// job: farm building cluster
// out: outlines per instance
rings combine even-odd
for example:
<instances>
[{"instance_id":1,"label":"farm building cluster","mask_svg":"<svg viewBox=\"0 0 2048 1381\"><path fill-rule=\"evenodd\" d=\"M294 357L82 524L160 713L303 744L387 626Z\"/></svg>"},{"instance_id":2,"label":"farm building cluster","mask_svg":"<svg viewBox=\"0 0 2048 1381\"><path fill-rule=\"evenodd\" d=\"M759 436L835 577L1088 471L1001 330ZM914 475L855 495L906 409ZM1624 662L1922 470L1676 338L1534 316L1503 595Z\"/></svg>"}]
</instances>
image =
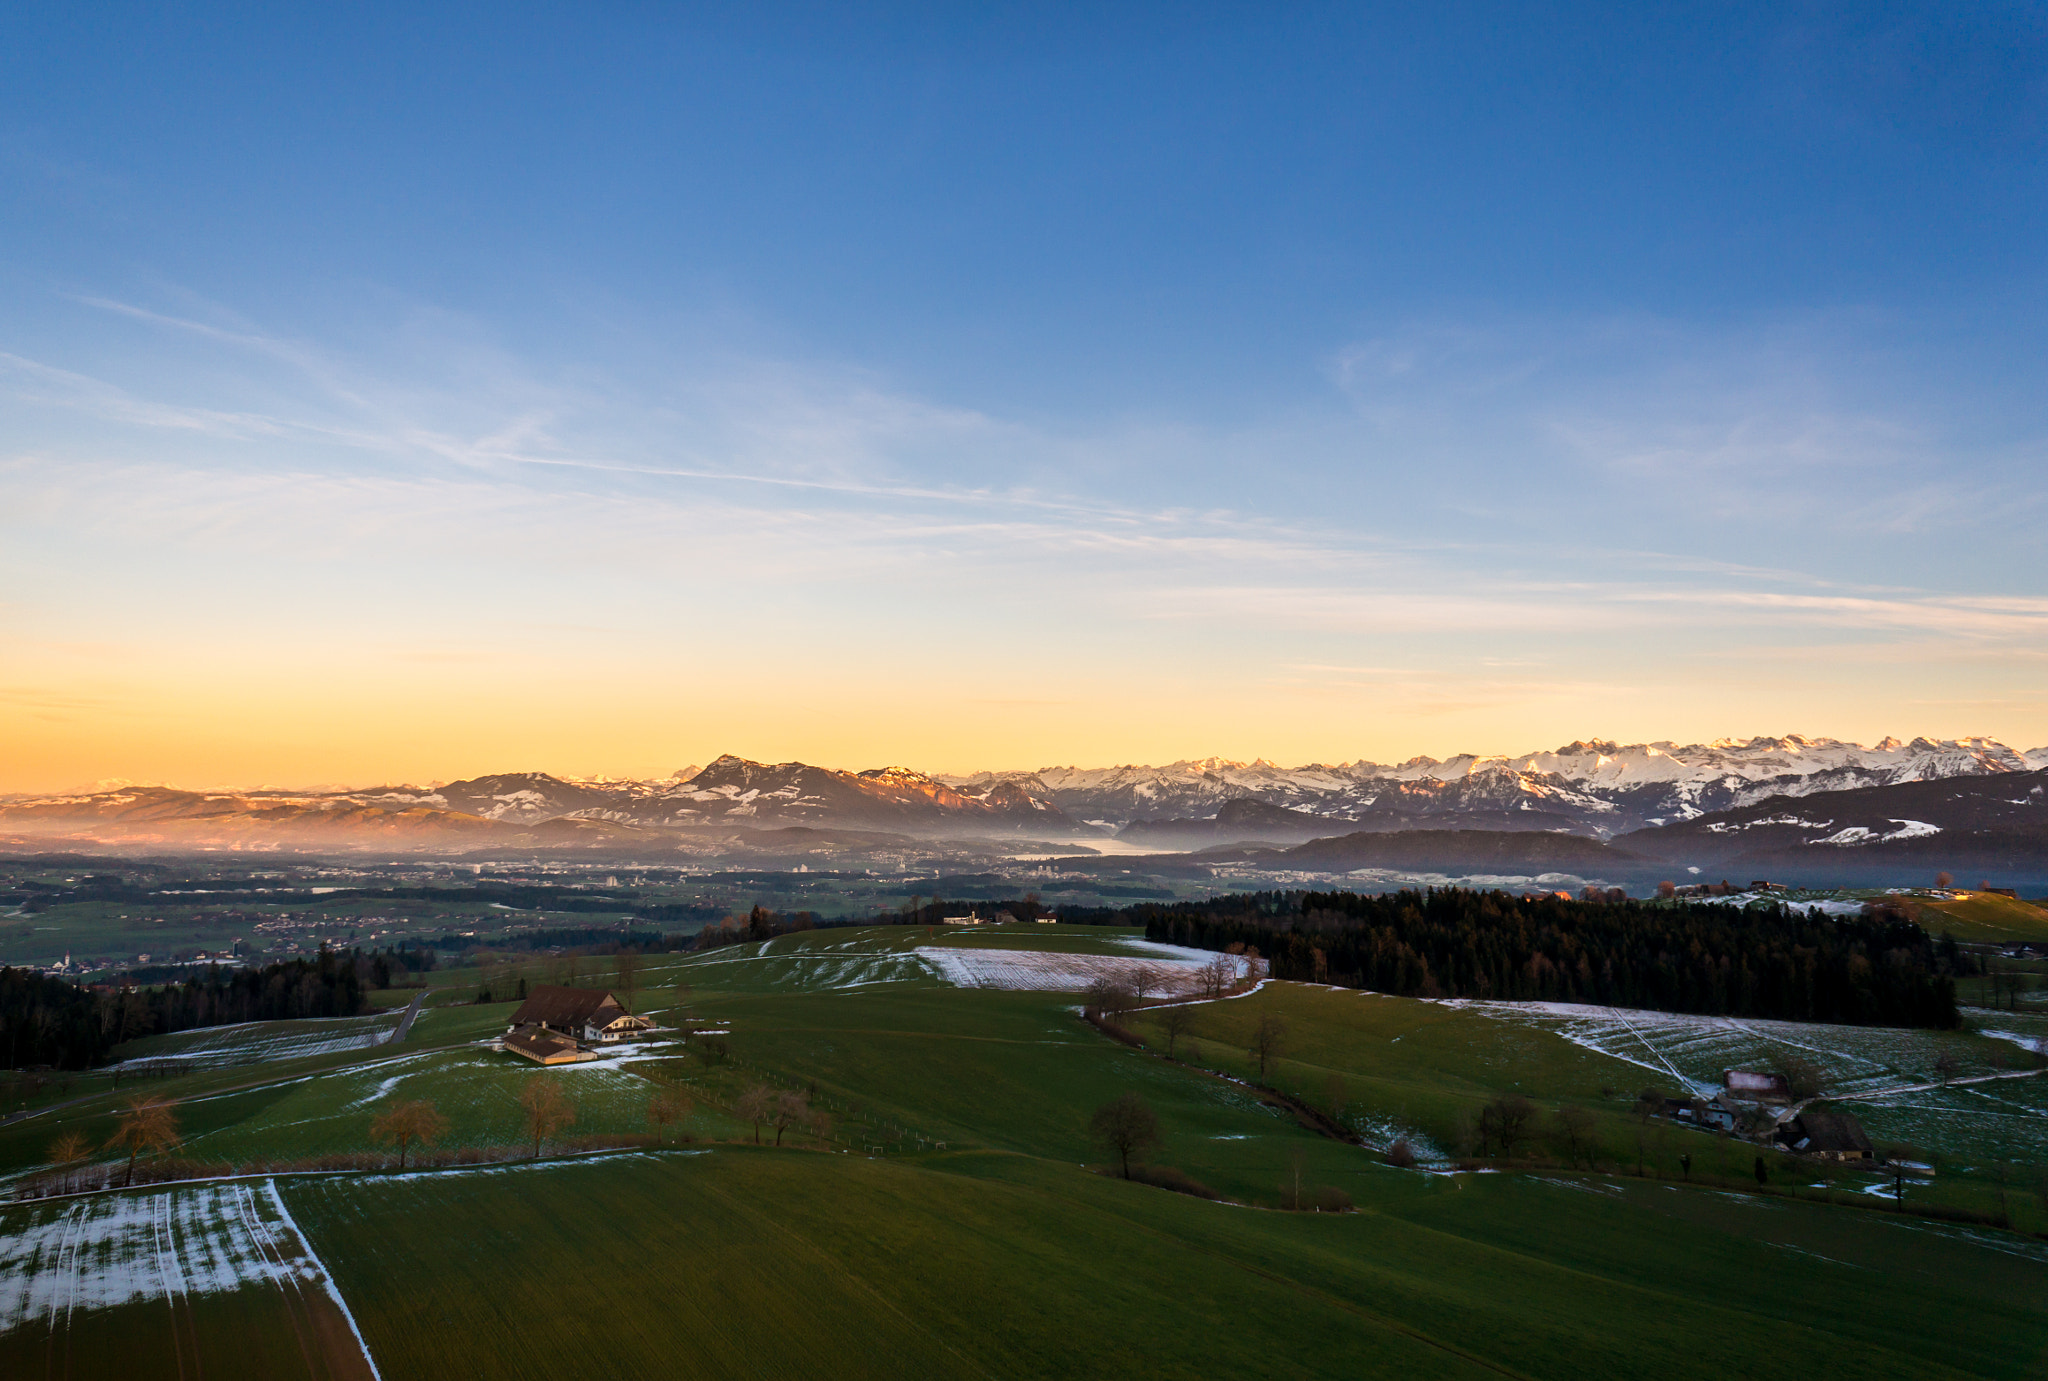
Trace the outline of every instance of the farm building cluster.
<instances>
[{"instance_id":1,"label":"farm building cluster","mask_svg":"<svg viewBox=\"0 0 2048 1381\"><path fill-rule=\"evenodd\" d=\"M1805 1111L1796 1103L1784 1077L1778 1074L1728 1070L1723 1075L1724 1087L1711 1097L1661 1098L1660 1114L1674 1121L1732 1134L1759 1135L1784 1150L1833 1162L1874 1160L1874 1148L1857 1119L1846 1112Z\"/></svg>"},{"instance_id":2,"label":"farm building cluster","mask_svg":"<svg viewBox=\"0 0 2048 1381\"><path fill-rule=\"evenodd\" d=\"M505 1035L497 1042L500 1049L546 1066L596 1058L600 1047L641 1037L655 1030L652 1020L632 1014L610 991L549 985L536 986L515 1013Z\"/></svg>"}]
</instances>

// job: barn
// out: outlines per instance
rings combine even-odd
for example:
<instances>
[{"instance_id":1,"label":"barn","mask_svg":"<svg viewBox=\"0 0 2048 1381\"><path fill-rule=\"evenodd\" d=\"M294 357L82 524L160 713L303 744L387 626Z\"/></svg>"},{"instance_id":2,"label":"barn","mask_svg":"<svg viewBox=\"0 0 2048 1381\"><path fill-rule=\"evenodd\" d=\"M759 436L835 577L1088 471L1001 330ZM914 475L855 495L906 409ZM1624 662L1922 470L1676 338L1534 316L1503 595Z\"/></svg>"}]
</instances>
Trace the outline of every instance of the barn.
<instances>
[{"instance_id":1,"label":"barn","mask_svg":"<svg viewBox=\"0 0 2048 1381\"><path fill-rule=\"evenodd\" d=\"M1835 1161L1866 1161L1874 1158L1874 1149L1858 1120L1850 1114L1808 1111L1777 1129L1776 1138L1784 1148L1797 1153Z\"/></svg>"}]
</instances>

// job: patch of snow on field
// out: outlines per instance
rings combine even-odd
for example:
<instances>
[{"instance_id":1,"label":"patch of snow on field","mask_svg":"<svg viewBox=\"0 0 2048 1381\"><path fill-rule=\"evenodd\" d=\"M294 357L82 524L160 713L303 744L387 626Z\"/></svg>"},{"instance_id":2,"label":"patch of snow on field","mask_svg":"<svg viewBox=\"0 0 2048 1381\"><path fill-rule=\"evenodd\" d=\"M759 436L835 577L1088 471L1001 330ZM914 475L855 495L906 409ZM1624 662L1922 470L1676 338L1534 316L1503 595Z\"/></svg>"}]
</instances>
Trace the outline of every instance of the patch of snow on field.
<instances>
[{"instance_id":1,"label":"patch of snow on field","mask_svg":"<svg viewBox=\"0 0 2048 1381\"><path fill-rule=\"evenodd\" d=\"M1163 987L1191 988L1198 970L1217 956L1204 951L1189 951L1201 956L1200 960L1162 957L1143 959L1055 952L923 946L913 952L944 980L958 987L1046 991L1082 991L1102 977L1127 982L1141 970L1150 970Z\"/></svg>"},{"instance_id":2,"label":"patch of snow on field","mask_svg":"<svg viewBox=\"0 0 2048 1381\"><path fill-rule=\"evenodd\" d=\"M1112 943L1152 956L1194 964L1197 968L1214 960L1217 956L1217 952L1133 937L1112 937Z\"/></svg>"},{"instance_id":3,"label":"patch of snow on field","mask_svg":"<svg viewBox=\"0 0 2048 1381\"><path fill-rule=\"evenodd\" d=\"M182 1070L212 1069L374 1047L385 1042L397 1025L398 1014L381 1013L370 1016L307 1023L308 1029L292 1030L280 1022L247 1023L208 1029L173 1050L138 1056L118 1062L113 1068L129 1070L170 1066Z\"/></svg>"},{"instance_id":4,"label":"patch of snow on field","mask_svg":"<svg viewBox=\"0 0 2048 1381\"><path fill-rule=\"evenodd\" d=\"M2034 1053L2048 1053L2048 1040L2040 1036L1986 1028L1979 1033L1986 1037L2011 1042Z\"/></svg>"},{"instance_id":5,"label":"patch of snow on field","mask_svg":"<svg viewBox=\"0 0 2048 1381\"><path fill-rule=\"evenodd\" d=\"M1692 1015L1576 1004L1446 999L1441 1003L1496 1019L1540 1026L1583 1048L1682 1081L1704 1095L1719 1090L1725 1069L1765 1068L1780 1051L1792 1051L1817 1064L1828 1076L1830 1098L1846 1099L1895 1087L1910 1076L1932 1077L1939 1044L1931 1033L1889 1028L1849 1027L1759 1019Z\"/></svg>"},{"instance_id":6,"label":"patch of snow on field","mask_svg":"<svg viewBox=\"0 0 2048 1381\"><path fill-rule=\"evenodd\" d=\"M226 1292L257 1282L293 1283L334 1292L323 1267L290 1224L272 1185L267 1197L240 1183L222 1183L149 1194L109 1194L73 1201L54 1201L26 1211L31 1223L0 1241L0 1333L40 1318L51 1327L66 1327L78 1311L184 1295Z\"/></svg>"}]
</instances>

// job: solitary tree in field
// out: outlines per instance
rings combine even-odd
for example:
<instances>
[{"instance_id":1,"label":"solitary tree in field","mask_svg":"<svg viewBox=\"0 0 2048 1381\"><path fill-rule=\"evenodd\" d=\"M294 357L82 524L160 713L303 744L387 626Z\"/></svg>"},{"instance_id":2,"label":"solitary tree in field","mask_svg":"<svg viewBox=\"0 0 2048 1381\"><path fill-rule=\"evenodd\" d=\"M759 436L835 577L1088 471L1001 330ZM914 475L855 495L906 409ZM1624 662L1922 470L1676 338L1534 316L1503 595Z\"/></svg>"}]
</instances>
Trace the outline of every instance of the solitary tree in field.
<instances>
[{"instance_id":1,"label":"solitary tree in field","mask_svg":"<svg viewBox=\"0 0 2048 1381\"><path fill-rule=\"evenodd\" d=\"M648 1122L657 1128L659 1134L665 1137L670 1126L689 1117L693 1109L693 1102L686 1087L677 1082L663 1082L658 1084L650 1098L647 1113Z\"/></svg>"},{"instance_id":2,"label":"solitary tree in field","mask_svg":"<svg viewBox=\"0 0 2048 1381\"><path fill-rule=\"evenodd\" d=\"M1186 1005L1171 1005L1160 1010L1160 1024L1168 1040L1168 1053L1170 1058L1174 1056L1179 1039L1186 1034L1192 1023L1192 1012Z\"/></svg>"},{"instance_id":3,"label":"solitary tree in field","mask_svg":"<svg viewBox=\"0 0 2048 1381\"><path fill-rule=\"evenodd\" d=\"M1118 1158L1123 1178L1129 1179L1131 1158L1160 1143L1158 1118L1137 1092L1127 1092L1100 1106L1095 1112L1090 1123L1091 1136L1096 1142Z\"/></svg>"},{"instance_id":4,"label":"solitary tree in field","mask_svg":"<svg viewBox=\"0 0 2048 1381\"><path fill-rule=\"evenodd\" d=\"M65 1188L70 1189L73 1168L90 1155L90 1145L83 1136L75 1132L71 1132L57 1138L50 1147L50 1159L62 1174Z\"/></svg>"},{"instance_id":5,"label":"solitary tree in field","mask_svg":"<svg viewBox=\"0 0 2048 1381\"><path fill-rule=\"evenodd\" d=\"M760 1144L762 1124L770 1119L776 1099L776 1091L763 1084L754 1084L743 1091L733 1104L733 1114L739 1120L753 1123L756 1145Z\"/></svg>"},{"instance_id":6,"label":"solitary tree in field","mask_svg":"<svg viewBox=\"0 0 2048 1381\"><path fill-rule=\"evenodd\" d=\"M786 1130L794 1125L808 1125L812 1118L808 1097L802 1090L780 1091L772 1101L768 1111L768 1122L774 1127L776 1134L775 1145L780 1146Z\"/></svg>"},{"instance_id":7,"label":"solitary tree in field","mask_svg":"<svg viewBox=\"0 0 2048 1381\"><path fill-rule=\"evenodd\" d=\"M1347 1083L1341 1073L1331 1071L1326 1078L1324 1088L1325 1099L1331 1119L1341 1125L1344 1119L1345 1110L1349 1100Z\"/></svg>"},{"instance_id":8,"label":"solitary tree in field","mask_svg":"<svg viewBox=\"0 0 2048 1381\"><path fill-rule=\"evenodd\" d=\"M1953 875L1947 871L1937 872L1934 884L1936 888L1945 890L1953 887L1954 883Z\"/></svg>"},{"instance_id":9,"label":"solitary tree in field","mask_svg":"<svg viewBox=\"0 0 2048 1381\"><path fill-rule=\"evenodd\" d=\"M175 1147L181 1141L171 1103L159 1096L149 1095L132 1100L119 1113L115 1132L106 1145L126 1149L129 1154L124 1184L132 1184L133 1169L138 1154L143 1150L160 1151Z\"/></svg>"},{"instance_id":10,"label":"solitary tree in field","mask_svg":"<svg viewBox=\"0 0 2048 1381\"><path fill-rule=\"evenodd\" d=\"M1512 1156L1517 1145L1525 1138L1527 1125L1536 1112L1535 1106L1526 1098L1518 1094L1505 1094L1488 1103L1482 1110L1482 1128L1490 1128L1503 1156Z\"/></svg>"},{"instance_id":11,"label":"solitary tree in field","mask_svg":"<svg viewBox=\"0 0 2048 1381\"><path fill-rule=\"evenodd\" d=\"M1269 1013L1262 1016L1254 1030L1247 1052L1257 1063L1261 1082L1265 1082L1270 1062L1278 1057L1287 1032L1287 1024L1284 1019L1274 1014Z\"/></svg>"},{"instance_id":12,"label":"solitary tree in field","mask_svg":"<svg viewBox=\"0 0 2048 1381\"><path fill-rule=\"evenodd\" d=\"M409 1145L416 1141L424 1147L430 1146L446 1133L450 1125L448 1120L439 1113L431 1101L421 1099L391 1105L371 1123L371 1137L379 1143L395 1143L400 1153L399 1170L404 1171Z\"/></svg>"},{"instance_id":13,"label":"solitary tree in field","mask_svg":"<svg viewBox=\"0 0 2048 1381\"><path fill-rule=\"evenodd\" d=\"M554 1080L543 1074L530 1079L521 1096L526 1120L526 1129L534 1144L533 1158L537 1159L541 1148L546 1140L574 1122L576 1115L574 1104L568 1099Z\"/></svg>"},{"instance_id":14,"label":"solitary tree in field","mask_svg":"<svg viewBox=\"0 0 2048 1381\"><path fill-rule=\"evenodd\" d=\"M1571 1164L1576 1167L1583 1151L1590 1166L1591 1158L1590 1151L1595 1118L1587 1109L1566 1103L1557 1108L1554 1117L1559 1133L1565 1141Z\"/></svg>"},{"instance_id":15,"label":"solitary tree in field","mask_svg":"<svg viewBox=\"0 0 2048 1381\"><path fill-rule=\"evenodd\" d=\"M622 950L615 957L615 969L617 986L627 1011L632 1012L639 978L640 966L640 956L634 952Z\"/></svg>"},{"instance_id":16,"label":"solitary tree in field","mask_svg":"<svg viewBox=\"0 0 2048 1381\"><path fill-rule=\"evenodd\" d=\"M1827 1088L1827 1079L1823 1070L1813 1061L1795 1052L1783 1051L1773 1061L1774 1069L1784 1080L1791 1097L1796 1101L1803 1102L1815 1098Z\"/></svg>"}]
</instances>

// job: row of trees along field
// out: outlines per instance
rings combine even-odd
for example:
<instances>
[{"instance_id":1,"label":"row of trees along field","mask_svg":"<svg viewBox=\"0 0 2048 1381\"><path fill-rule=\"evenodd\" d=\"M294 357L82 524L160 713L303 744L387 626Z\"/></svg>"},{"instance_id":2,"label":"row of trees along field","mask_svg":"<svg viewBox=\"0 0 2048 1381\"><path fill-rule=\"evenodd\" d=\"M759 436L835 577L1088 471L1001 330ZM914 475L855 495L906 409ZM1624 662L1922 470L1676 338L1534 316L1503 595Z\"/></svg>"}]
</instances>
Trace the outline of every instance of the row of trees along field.
<instances>
[{"instance_id":1,"label":"row of trees along field","mask_svg":"<svg viewBox=\"0 0 2048 1381\"><path fill-rule=\"evenodd\" d=\"M1916 924L1886 917L1831 917L1778 905L1749 907L1593 902L1448 888L1381 894L1268 892L1127 909L1125 924L1144 924L1149 939L1213 950L1252 944L1268 960L1274 977L1414 996L1559 1001L1690 1013L1853 1024L1951 1028L1959 1024L1954 979L1978 967L1946 934L1936 941Z\"/></svg>"},{"instance_id":2,"label":"row of trees along field","mask_svg":"<svg viewBox=\"0 0 2048 1381\"><path fill-rule=\"evenodd\" d=\"M153 987L80 984L24 969L0 968L0 1046L9 1067L87 1068L124 1040L208 1026L275 1019L356 1016L365 1010L365 993L378 974L405 967L405 957L323 949L315 959L291 959L251 969L210 968L202 975Z\"/></svg>"}]
</instances>

